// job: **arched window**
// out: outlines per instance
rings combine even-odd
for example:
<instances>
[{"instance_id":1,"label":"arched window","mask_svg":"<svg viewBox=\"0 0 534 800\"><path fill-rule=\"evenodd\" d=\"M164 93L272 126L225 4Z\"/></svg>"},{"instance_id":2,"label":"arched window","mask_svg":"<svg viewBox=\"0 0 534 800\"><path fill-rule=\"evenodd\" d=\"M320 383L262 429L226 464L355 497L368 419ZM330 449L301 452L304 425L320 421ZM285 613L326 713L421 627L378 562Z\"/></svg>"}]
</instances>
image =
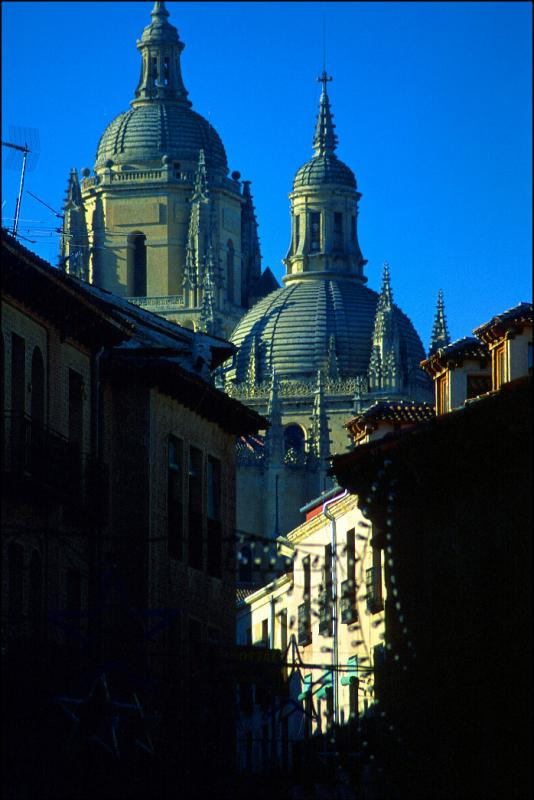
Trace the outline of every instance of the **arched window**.
<instances>
[{"instance_id":1,"label":"arched window","mask_svg":"<svg viewBox=\"0 0 534 800\"><path fill-rule=\"evenodd\" d=\"M31 415L32 421L41 425L44 423L45 409L45 394L44 365L43 358L39 347L35 347L33 351L31 371Z\"/></svg>"},{"instance_id":2,"label":"arched window","mask_svg":"<svg viewBox=\"0 0 534 800\"><path fill-rule=\"evenodd\" d=\"M299 454L304 453L305 443L305 433L302 427L297 424L289 424L284 430L284 449L286 453L291 450Z\"/></svg>"},{"instance_id":3,"label":"arched window","mask_svg":"<svg viewBox=\"0 0 534 800\"><path fill-rule=\"evenodd\" d=\"M240 551L238 581L240 582L247 583L252 581L252 569L253 565L252 560L252 549L246 544Z\"/></svg>"},{"instance_id":4,"label":"arched window","mask_svg":"<svg viewBox=\"0 0 534 800\"><path fill-rule=\"evenodd\" d=\"M235 274L234 276L235 268L234 260L235 250L232 240L229 239L227 243L227 255L226 259L227 273L227 285L228 299L231 303L235 302L234 291L235 293Z\"/></svg>"},{"instance_id":5,"label":"arched window","mask_svg":"<svg viewBox=\"0 0 534 800\"><path fill-rule=\"evenodd\" d=\"M138 297L145 297L147 294L147 265L146 236L142 232L136 231L128 234L127 271L127 277L128 291L131 296Z\"/></svg>"}]
</instances>

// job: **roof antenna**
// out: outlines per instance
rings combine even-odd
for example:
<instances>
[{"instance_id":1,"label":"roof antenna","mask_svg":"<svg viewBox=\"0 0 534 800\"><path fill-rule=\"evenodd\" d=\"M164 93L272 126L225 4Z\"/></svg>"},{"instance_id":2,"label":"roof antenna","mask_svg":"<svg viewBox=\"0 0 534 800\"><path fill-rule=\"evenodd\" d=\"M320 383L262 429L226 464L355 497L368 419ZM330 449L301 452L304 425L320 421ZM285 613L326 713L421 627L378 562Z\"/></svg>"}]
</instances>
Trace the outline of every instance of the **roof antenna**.
<instances>
[{"instance_id":1,"label":"roof antenna","mask_svg":"<svg viewBox=\"0 0 534 800\"><path fill-rule=\"evenodd\" d=\"M28 163L28 170L31 171L35 166L39 150L38 139L38 131L34 129L18 129L10 126L10 139L18 140L19 144L13 141L2 141L2 145L19 152L23 153L19 191L16 203L12 235L17 236L18 225L24 185L25 174L27 166L28 156L31 152L36 158ZM10 160L8 166L11 168L16 168L14 160ZM30 141L31 147L28 144Z\"/></svg>"},{"instance_id":2,"label":"roof antenna","mask_svg":"<svg viewBox=\"0 0 534 800\"><path fill-rule=\"evenodd\" d=\"M60 219L64 219L64 215L58 212L49 205L34 194L28 190L27 193L47 208L54 213L54 215Z\"/></svg>"}]
</instances>

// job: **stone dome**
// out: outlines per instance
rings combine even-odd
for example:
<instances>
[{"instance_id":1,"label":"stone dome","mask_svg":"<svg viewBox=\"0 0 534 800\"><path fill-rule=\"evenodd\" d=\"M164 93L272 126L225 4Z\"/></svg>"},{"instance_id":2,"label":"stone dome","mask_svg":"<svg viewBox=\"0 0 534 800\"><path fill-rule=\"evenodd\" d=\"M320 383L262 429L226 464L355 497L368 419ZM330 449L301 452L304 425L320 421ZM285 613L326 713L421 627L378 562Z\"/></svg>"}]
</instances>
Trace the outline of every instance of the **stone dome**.
<instances>
[{"instance_id":1,"label":"stone dome","mask_svg":"<svg viewBox=\"0 0 534 800\"><path fill-rule=\"evenodd\" d=\"M324 279L296 282L272 293L257 303L243 318L230 339L239 348L232 367L226 375L231 382L240 383L246 380L252 349L257 348L257 382L268 381L274 368L279 379L305 381L315 377L319 369L326 370L329 350L333 336L339 377L348 378L366 374L369 364L375 316L379 294L359 282L345 279L331 280ZM425 357L424 348L410 320L395 304L394 317L398 327L401 354L407 371L420 370L419 364Z\"/></svg>"},{"instance_id":2,"label":"stone dome","mask_svg":"<svg viewBox=\"0 0 534 800\"><path fill-rule=\"evenodd\" d=\"M297 170L293 184L293 191L306 187L318 187L327 184L333 184L345 186L355 190L357 188L356 179L351 169L339 159L335 154L326 153L321 155L316 155Z\"/></svg>"},{"instance_id":3,"label":"stone dome","mask_svg":"<svg viewBox=\"0 0 534 800\"><path fill-rule=\"evenodd\" d=\"M154 102L136 106L116 117L105 130L98 144L95 167L102 167L108 159L119 164L157 161L161 163L161 158L168 153L173 160L197 162L200 149L204 149L206 164L210 167L228 172L227 158L223 144L218 134L208 121L185 104L177 104Z\"/></svg>"}]
</instances>

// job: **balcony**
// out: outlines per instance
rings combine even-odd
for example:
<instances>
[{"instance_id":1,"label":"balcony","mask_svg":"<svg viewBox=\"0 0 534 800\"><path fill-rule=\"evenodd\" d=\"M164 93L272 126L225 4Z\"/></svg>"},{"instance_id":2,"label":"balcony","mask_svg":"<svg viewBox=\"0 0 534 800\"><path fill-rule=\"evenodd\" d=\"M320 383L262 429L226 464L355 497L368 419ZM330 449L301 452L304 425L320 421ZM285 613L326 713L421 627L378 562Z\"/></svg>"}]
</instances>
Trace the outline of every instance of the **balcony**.
<instances>
[{"instance_id":1,"label":"balcony","mask_svg":"<svg viewBox=\"0 0 534 800\"><path fill-rule=\"evenodd\" d=\"M298 606L298 644L304 646L311 643L312 639L311 628L311 611L309 603L304 603Z\"/></svg>"},{"instance_id":2,"label":"balcony","mask_svg":"<svg viewBox=\"0 0 534 800\"><path fill-rule=\"evenodd\" d=\"M327 637L332 636L333 628L332 603L331 590L327 589L319 592L319 635Z\"/></svg>"},{"instance_id":3,"label":"balcony","mask_svg":"<svg viewBox=\"0 0 534 800\"><path fill-rule=\"evenodd\" d=\"M2 468L5 475L23 481L38 490L42 490L48 496L55 496L59 501L81 506L95 516L101 517L107 513L108 497L107 466L83 453L78 443L70 441L54 430L35 421L23 414L7 413L4 418L2 457Z\"/></svg>"},{"instance_id":4,"label":"balcony","mask_svg":"<svg viewBox=\"0 0 534 800\"><path fill-rule=\"evenodd\" d=\"M357 621L356 593L355 588L355 582L351 579L342 581L340 587L340 610L341 622L344 624L351 624Z\"/></svg>"}]
</instances>

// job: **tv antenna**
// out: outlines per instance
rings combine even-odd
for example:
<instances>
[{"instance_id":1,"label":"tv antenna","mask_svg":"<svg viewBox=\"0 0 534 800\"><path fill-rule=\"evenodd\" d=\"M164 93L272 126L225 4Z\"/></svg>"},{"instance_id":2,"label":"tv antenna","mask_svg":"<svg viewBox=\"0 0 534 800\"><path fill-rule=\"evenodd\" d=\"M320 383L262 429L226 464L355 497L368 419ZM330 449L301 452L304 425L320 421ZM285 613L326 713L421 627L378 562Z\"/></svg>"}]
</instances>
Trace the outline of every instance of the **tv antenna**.
<instances>
[{"instance_id":1,"label":"tv antenna","mask_svg":"<svg viewBox=\"0 0 534 800\"><path fill-rule=\"evenodd\" d=\"M2 141L2 145L22 154L22 161L20 182L18 195L16 203L13 228L12 232L13 236L17 236L18 225L23 192L26 169L31 172L35 167L39 151L39 138L37 129L10 127L10 139L14 141ZM20 157L13 153L7 164L8 168L14 169L18 168ZM27 158L31 155L34 158Z\"/></svg>"}]
</instances>

